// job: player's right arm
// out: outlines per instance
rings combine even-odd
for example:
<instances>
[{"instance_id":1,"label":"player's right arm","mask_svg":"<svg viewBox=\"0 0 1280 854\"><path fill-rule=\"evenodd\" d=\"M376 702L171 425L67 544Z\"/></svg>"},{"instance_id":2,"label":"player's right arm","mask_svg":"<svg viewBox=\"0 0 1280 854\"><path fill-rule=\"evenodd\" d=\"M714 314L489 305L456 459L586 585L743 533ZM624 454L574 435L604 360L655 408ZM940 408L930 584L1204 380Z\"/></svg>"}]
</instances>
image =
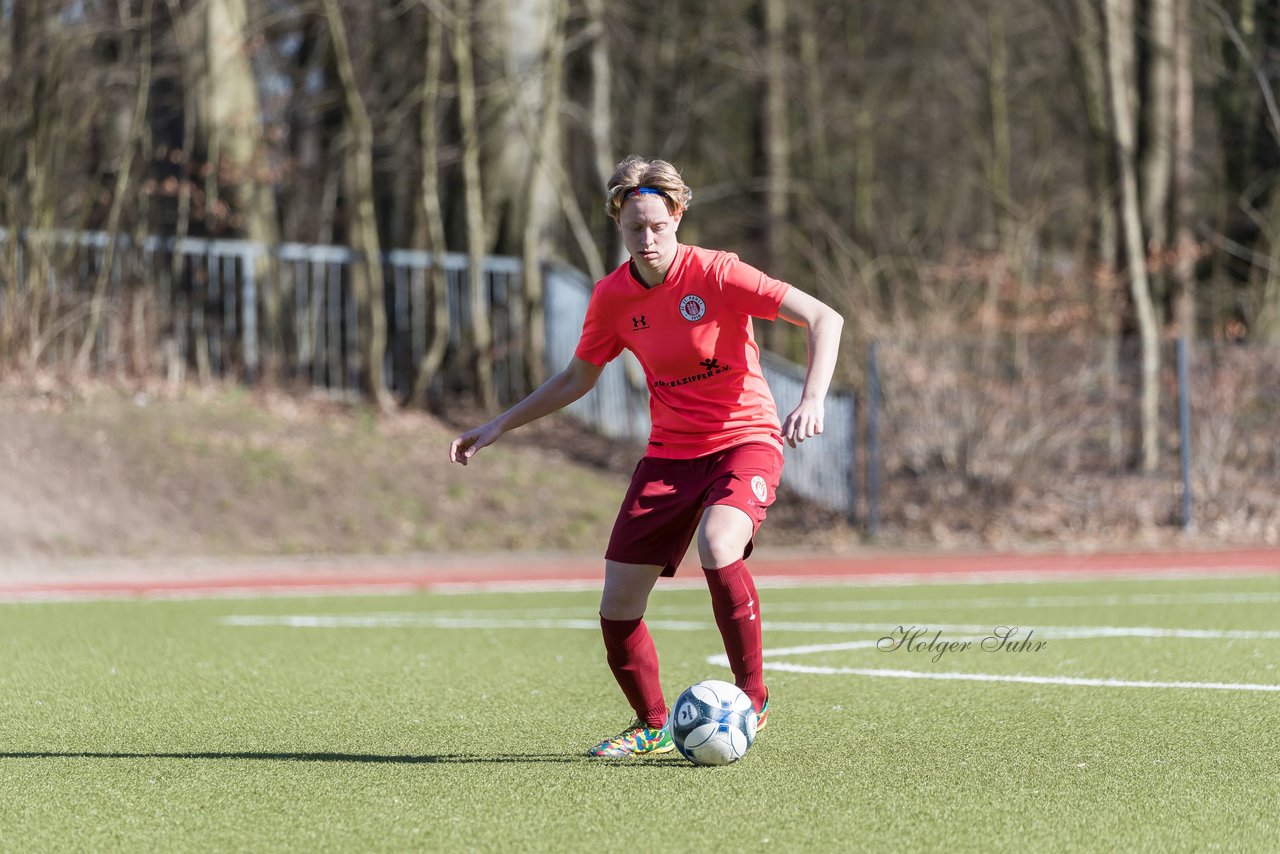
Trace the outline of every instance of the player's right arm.
<instances>
[{"instance_id":1,"label":"player's right arm","mask_svg":"<svg viewBox=\"0 0 1280 854\"><path fill-rule=\"evenodd\" d=\"M575 356L564 370L549 379L523 400L489 422L471 430L454 439L449 448L450 461L464 465L481 449L492 444L505 433L559 410L580 398L594 387L604 368Z\"/></svg>"}]
</instances>

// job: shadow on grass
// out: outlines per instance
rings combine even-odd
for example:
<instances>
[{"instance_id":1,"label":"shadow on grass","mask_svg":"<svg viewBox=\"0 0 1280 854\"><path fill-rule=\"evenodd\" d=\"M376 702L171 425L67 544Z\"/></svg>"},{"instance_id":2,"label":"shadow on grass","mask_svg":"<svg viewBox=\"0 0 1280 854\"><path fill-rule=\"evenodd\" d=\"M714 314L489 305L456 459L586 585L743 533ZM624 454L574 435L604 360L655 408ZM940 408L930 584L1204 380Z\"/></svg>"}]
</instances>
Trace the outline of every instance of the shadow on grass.
<instances>
[{"instance_id":1,"label":"shadow on grass","mask_svg":"<svg viewBox=\"0 0 1280 854\"><path fill-rule=\"evenodd\" d=\"M399 755L320 752L105 752L83 751L29 751L25 752L0 752L0 759L158 759L193 760L255 760L285 762L313 762L391 764L531 764L536 763L587 764L620 767L655 766L696 767L689 763L681 763L677 755L670 754L659 757L639 757L620 760L612 760L572 754L457 754Z\"/></svg>"}]
</instances>

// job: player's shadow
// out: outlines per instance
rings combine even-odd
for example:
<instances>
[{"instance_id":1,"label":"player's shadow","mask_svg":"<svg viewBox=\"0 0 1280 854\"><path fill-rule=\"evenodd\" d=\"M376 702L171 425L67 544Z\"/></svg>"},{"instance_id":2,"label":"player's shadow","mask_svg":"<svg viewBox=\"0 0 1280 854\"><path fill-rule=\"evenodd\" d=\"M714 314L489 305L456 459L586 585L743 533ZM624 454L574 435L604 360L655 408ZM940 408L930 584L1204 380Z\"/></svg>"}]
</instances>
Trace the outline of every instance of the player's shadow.
<instances>
[{"instance_id":1,"label":"player's shadow","mask_svg":"<svg viewBox=\"0 0 1280 854\"><path fill-rule=\"evenodd\" d=\"M0 759L160 759L187 760L257 760L261 761L378 764L529 764L537 763L572 764L580 763L635 766L670 763L672 757L633 758L621 763L613 763L584 755L566 754L472 754L464 753L442 754L374 754L323 752L120 752L98 751L23 751L19 752L0 752Z\"/></svg>"}]
</instances>

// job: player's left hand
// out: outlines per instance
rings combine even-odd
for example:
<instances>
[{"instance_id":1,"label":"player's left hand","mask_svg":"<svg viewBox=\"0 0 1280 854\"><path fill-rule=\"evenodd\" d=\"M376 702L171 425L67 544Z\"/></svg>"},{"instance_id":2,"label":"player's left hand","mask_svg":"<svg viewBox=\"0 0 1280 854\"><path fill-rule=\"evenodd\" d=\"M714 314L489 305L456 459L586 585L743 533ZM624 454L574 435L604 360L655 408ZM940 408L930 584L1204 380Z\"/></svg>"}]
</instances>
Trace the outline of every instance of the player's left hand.
<instances>
[{"instance_id":1,"label":"player's left hand","mask_svg":"<svg viewBox=\"0 0 1280 854\"><path fill-rule=\"evenodd\" d=\"M824 405L821 401L803 401L788 415L782 425L782 434L785 441L793 448L806 439L811 438L823 432Z\"/></svg>"}]
</instances>

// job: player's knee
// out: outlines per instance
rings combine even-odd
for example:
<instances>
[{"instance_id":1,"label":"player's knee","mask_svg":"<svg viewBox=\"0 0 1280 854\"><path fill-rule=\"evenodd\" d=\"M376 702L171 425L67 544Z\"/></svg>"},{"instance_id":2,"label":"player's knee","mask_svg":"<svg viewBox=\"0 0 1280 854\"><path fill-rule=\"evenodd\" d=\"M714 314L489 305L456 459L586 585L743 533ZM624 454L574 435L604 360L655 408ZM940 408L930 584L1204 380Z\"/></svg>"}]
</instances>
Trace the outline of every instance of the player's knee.
<instances>
[{"instance_id":1,"label":"player's knee","mask_svg":"<svg viewBox=\"0 0 1280 854\"><path fill-rule=\"evenodd\" d=\"M703 566L709 568L720 568L743 558L747 543L743 540L740 532L728 526L707 525L700 530L698 538L699 555Z\"/></svg>"},{"instance_id":2,"label":"player's knee","mask_svg":"<svg viewBox=\"0 0 1280 854\"><path fill-rule=\"evenodd\" d=\"M647 607L647 594L642 595L632 591L606 589L602 596L600 606L600 615L607 620L630 620L642 618Z\"/></svg>"}]
</instances>

